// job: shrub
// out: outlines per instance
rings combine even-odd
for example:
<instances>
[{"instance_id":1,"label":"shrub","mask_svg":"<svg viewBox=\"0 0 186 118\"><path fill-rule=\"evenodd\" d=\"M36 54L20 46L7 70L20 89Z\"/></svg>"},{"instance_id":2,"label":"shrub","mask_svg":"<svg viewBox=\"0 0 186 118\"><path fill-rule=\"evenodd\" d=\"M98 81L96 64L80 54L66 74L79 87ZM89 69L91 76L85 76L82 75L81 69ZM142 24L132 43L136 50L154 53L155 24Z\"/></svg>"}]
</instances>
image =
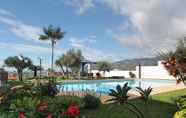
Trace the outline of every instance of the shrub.
<instances>
[{"instance_id":1,"label":"shrub","mask_svg":"<svg viewBox=\"0 0 186 118\"><path fill-rule=\"evenodd\" d=\"M96 109L100 106L101 102L99 98L94 96L90 94L88 94L83 98L84 106L85 108L90 109Z\"/></svg>"},{"instance_id":2,"label":"shrub","mask_svg":"<svg viewBox=\"0 0 186 118\"><path fill-rule=\"evenodd\" d=\"M146 104L147 104L150 98L150 95L152 91L152 88L150 87L146 88L148 89L143 89L139 87L137 87L137 90L141 96L141 98L145 103Z\"/></svg>"},{"instance_id":3,"label":"shrub","mask_svg":"<svg viewBox=\"0 0 186 118\"><path fill-rule=\"evenodd\" d=\"M185 118L186 116L186 96L181 96L177 98L176 98L175 102L179 110L175 113L173 118Z\"/></svg>"},{"instance_id":4,"label":"shrub","mask_svg":"<svg viewBox=\"0 0 186 118\"><path fill-rule=\"evenodd\" d=\"M130 79L131 78L136 78L136 76L133 72L129 72Z\"/></svg>"},{"instance_id":5,"label":"shrub","mask_svg":"<svg viewBox=\"0 0 186 118\"><path fill-rule=\"evenodd\" d=\"M175 113L173 118L185 118L186 116L186 109L184 109L179 111L178 111Z\"/></svg>"},{"instance_id":6,"label":"shrub","mask_svg":"<svg viewBox=\"0 0 186 118\"><path fill-rule=\"evenodd\" d=\"M40 96L47 96L54 97L56 94L57 96L57 94L59 91L57 88L56 84L51 82L43 84L42 84L34 88L33 89L33 93Z\"/></svg>"}]
</instances>

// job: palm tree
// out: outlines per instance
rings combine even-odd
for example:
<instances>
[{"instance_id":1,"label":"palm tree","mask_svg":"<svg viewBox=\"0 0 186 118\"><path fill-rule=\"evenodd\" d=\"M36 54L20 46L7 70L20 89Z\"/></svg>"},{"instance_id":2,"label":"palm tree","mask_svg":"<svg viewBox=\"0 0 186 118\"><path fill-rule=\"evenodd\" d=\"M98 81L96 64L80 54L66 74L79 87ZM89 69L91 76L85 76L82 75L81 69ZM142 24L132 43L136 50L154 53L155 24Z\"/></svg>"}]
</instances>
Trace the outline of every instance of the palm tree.
<instances>
[{"instance_id":1,"label":"palm tree","mask_svg":"<svg viewBox=\"0 0 186 118\"><path fill-rule=\"evenodd\" d=\"M54 58L54 46L58 40L62 39L64 36L65 32L61 31L61 28L57 27L53 27L52 25L47 26L49 27L44 27L43 30L44 34L43 34L39 36L39 40L47 41L50 40L51 42L52 53L51 62L51 68L53 72Z\"/></svg>"}]
</instances>

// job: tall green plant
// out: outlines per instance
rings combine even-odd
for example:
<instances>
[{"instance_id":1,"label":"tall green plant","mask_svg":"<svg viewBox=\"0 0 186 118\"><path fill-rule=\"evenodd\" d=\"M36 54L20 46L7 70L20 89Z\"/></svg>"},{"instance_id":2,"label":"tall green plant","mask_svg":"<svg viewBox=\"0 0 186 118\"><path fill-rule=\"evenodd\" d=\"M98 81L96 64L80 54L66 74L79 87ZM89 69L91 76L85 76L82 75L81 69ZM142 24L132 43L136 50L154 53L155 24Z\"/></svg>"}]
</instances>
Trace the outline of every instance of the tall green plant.
<instances>
[{"instance_id":1,"label":"tall green plant","mask_svg":"<svg viewBox=\"0 0 186 118\"><path fill-rule=\"evenodd\" d=\"M61 28L52 26L52 25L47 26L49 27L44 27L43 29L43 33L45 34L40 35L39 40L48 41L48 40L51 41L52 54L51 59L51 68L53 72L54 67L53 69L54 61L54 46L56 43L58 41L64 37L65 32L61 31Z\"/></svg>"},{"instance_id":2,"label":"tall green plant","mask_svg":"<svg viewBox=\"0 0 186 118\"><path fill-rule=\"evenodd\" d=\"M146 115L145 113L146 117L150 117L149 110L148 103L151 97L150 98L151 91L152 93L152 88L150 87L146 88L148 89L143 89L139 87L137 87L137 90L141 96L141 98L145 104L146 105L145 109L146 107L146 113L147 111Z\"/></svg>"},{"instance_id":3,"label":"tall green plant","mask_svg":"<svg viewBox=\"0 0 186 118\"><path fill-rule=\"evenodd\" d=\"M111 102L116 103L120 105L125 105L128 109L129 110L135 114L138 118L144 118L144 116L142 112L133 104L128 101L129 96L128 93L131 89L132 88L128 86L128 83L125 83L123 87L122 87L119 85L116 86L116 90L112 89L110 89L110 93L109 94L112 98L107 100L107 102Z\"/></svg>"},{"instance_id":4,"label":"tall green plant","mask_svg":"<svg viewBox=\"0 0 186 118\"><path fill-rule=\"evenodd\" d=\"M139 87L137 87L137 91L140 93L141 97L141 99L145 102L143 103L147 104L150 98L150 95L152 91L152 88L150 87L146 88L148 89L143 89Z\"/></svg>"}]
</instances>

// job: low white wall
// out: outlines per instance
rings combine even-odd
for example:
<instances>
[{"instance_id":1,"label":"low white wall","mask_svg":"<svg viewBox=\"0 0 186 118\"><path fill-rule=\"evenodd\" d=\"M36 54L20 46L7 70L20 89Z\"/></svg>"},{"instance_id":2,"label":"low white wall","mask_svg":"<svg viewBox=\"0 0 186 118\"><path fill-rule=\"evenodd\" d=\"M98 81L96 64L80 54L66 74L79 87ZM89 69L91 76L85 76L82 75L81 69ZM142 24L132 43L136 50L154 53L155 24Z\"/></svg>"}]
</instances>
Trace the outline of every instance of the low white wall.
<instances>
[{"instance_id":1,"label":"low white wall","mask_svg":"<svg viewBox=\"0 0 186 118\"><path fill-rule=\"evenodd\" d=\"M157 65L158 66L141 66L141 78L146 79L176 79L172 76L170 76L168 72L161 63L160 60ZM129 72L133 72L136 76L138 79L139 77L139 66L136 66L136 70L131 71L129 70L112 70L109 72L105 72L105 75L101 70L100 74L104 77L121 77L130 78L129 73ZM97 72L100 72L97 70L92 70L91 72L93 73L94 77L95 77Z\"/></svg>"},{"instance_id":2,"label":"low white wall","mask_svg":"<svg viewBox=\"0 0 186 118\"><path fill-rule=\"evenodd\" d=\"M129 73L130 72L134 72L132 73L136 74L136 71L131 71L117 70L112 70L108 72L103 73L105 72L102 71L94 70L90 71L92 72L94 77L95 77L97 72L98 72L102 75L100 76L107 77L121 77L130 78Z\"/></svg>"}]
</instances>

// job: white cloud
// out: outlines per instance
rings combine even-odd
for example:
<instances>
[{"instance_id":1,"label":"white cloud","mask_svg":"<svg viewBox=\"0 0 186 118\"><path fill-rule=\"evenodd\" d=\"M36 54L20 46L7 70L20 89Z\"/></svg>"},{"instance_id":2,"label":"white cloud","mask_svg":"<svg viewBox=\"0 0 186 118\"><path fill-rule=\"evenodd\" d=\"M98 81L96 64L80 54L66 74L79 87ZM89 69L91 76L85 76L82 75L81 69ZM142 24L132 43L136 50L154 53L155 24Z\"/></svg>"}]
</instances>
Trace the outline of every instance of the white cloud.
<instances>
[{"instance_id":1,"label":"white cloud","mask_svg":"<svg viewBox=\"0 0 186 118\"><path fill-rule=\"evenodd\" d=\"M65 0L65 4L69 5L73 7L76 7L77 8L77 12L78 14L82 14L89 9L89 8L94 7L93 0Z\"/></svg>"},{"instance_id":2,"label":"white cloud","mask_svg":"<svg viewBox=\"0 0 186 118\"><path fill-rule=\"evenodd\" d=\"M42 32L42 28L26 24L18 20L13 17L8 17L10 16L14 16L14 14L8 11L1 9L0 10L0 22L8 26L8 30L17 36L22 38L25 39L33 40L38 41L35 39L38 39L39 34L43 33Z\"/></svg>"},{"instance_id":3,"label":"white cloud","mask_svg":"<svg viewBox=\"0 0 186 118\"><path fill-rule=\"evenodd\" d=\"M124 16L128 16L129 20L131 23L130 27L134 28L135 32L129 35L123 30L121 30L118 34L118 31L114 31L114 37L121 42L125 46L130 46L138 48L144 48L143 52L144 51L154 52L156 50L164 48L174 48L178 38L179 38L186 34L186 1L182 0L105 0L101 2L112 8L116 13L117 13ZM123 25L119 26L123 28Z\"/></svg>"},{"instance_id":4,"label":"white cloud","mask_svg":"<svg viewBox=\"0 0 186 118\"><path fill-rule=\"evenodd\" d=\"M8 16L10 17L14 17L16 16L12 13L4 9L1 9L0 7L0 15Z\"/></svg>"}]
</instances>

